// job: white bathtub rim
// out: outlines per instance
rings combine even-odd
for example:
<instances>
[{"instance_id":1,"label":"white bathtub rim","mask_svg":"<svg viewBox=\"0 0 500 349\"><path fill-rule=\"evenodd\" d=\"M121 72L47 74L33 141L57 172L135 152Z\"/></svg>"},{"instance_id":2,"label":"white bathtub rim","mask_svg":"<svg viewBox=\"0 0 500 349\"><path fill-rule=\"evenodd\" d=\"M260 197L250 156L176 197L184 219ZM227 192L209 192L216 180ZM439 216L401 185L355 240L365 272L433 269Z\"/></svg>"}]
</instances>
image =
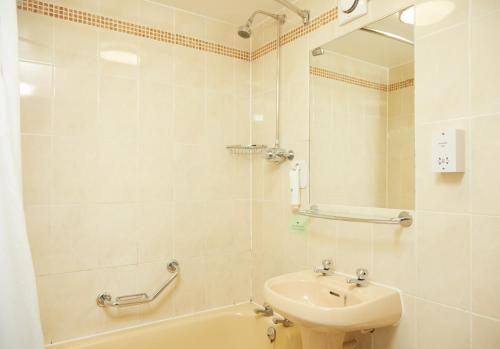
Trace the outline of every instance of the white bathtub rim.
<instances>
[{"instance_id":1,"label":"white bathtub rim","mask_svg":"<svg viewBox=\"0 0 500 349\"><path fill-rule=\"evenodd\" d=\"M114 334L131 330L142 328L160 323L183 319L199 315L204 315L209 313L245 305L252 305L261 306L252 300L240 302L228 305L208 309L197 312L180 315L163 319L155 320L143 323L102 332L97 333L85 336L77 337L44 345L44 348L49 348L57 346L90 339L107 335Z\"/></svg>"}]
</instances>

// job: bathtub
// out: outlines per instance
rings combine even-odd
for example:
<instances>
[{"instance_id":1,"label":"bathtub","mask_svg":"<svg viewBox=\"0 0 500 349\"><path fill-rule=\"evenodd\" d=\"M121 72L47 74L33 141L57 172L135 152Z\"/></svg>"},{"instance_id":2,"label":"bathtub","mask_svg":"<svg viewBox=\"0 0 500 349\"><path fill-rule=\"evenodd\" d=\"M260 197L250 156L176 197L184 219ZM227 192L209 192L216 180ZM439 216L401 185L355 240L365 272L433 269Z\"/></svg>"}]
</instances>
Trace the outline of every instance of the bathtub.
<instances>
[{"instance_id":1,"label":"bathtub","mask_svg":"<svg viewBox=\"0 0 500 349\"><path fill-rule=\"evenodd\" d=\"M285 328L280 325L274 325L269 317L257 317L252 310L257 306L247 303L174 319L166 320L150 324L86 338L47 346L46 349L178 349L301 349L300 330L297 326ZM274 327L276 331L276 341L272 344L266 335L268 327Z\"/></svg>"}]
</instances>

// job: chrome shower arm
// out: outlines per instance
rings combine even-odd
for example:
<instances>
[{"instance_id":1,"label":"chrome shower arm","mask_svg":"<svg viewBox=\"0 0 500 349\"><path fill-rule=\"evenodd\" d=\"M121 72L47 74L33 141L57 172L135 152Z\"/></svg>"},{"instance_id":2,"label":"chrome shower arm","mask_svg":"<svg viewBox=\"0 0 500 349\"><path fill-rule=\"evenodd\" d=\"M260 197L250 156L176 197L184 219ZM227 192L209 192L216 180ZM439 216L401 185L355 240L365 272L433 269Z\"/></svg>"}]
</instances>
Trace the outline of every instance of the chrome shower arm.
<instances>
[{"instance_id":1,"label":"chrome shower arm","mask_svg":"<svg viewBox=\"0 0 500 349\"><path fill-rule=\"evenodd\" d=\"M300 17L301 17L304 24L305 24L309 23L310 19L310 13L308 10L304 10L299 8L286 0L274 0L286 7L290 10L295 13Z\"/></svg>"},{"instance_id":2,"label":"chrome shower arm","mask_svg":"<svg viewBox=\"0 0 500 349\"><path fill-rule=\"evenodd\" d=\"M285 18L285 16L283 15L278 15L261 10L257 10L251 15L247 21L247 25L251 25L253 22L255 17L259 14L267 16L272 18L279 22L283 23Z\"/></svg>"}]
</instances>

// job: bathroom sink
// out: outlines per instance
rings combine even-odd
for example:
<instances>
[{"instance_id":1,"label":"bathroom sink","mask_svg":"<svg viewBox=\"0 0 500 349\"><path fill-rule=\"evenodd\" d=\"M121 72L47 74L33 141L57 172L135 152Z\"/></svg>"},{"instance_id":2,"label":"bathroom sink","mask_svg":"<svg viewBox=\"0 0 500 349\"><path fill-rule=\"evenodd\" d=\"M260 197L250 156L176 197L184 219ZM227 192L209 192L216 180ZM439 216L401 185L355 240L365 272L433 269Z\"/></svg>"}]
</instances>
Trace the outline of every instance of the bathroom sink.
<instances>
[{"instance_id":1,"label":"bathroom sink","mask_svg":"<svg viewBox=\"0 0 500 349\"><path fill-rule=\"evenodd\" d=\"M264 298L267 303L290 320L302 326L303 330L303 349L314 348L341 348L345 333L360 330L370 330L395 324L400 318L402 309L400 293L396 290L368 283L364 286L358 287L352 284L348 284L346 277L339 275L325 276L316 274L312 270L278 276L270 279L264 284Z\"/></svg>"}]
</instances>

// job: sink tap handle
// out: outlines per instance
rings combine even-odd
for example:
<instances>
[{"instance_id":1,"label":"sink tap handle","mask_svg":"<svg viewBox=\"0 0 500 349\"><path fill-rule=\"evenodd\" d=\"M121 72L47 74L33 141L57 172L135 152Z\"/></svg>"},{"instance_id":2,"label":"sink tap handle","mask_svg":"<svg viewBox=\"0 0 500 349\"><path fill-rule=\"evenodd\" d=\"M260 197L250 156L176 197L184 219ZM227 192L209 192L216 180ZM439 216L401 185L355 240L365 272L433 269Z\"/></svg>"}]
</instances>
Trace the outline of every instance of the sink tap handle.
<instances>
[{"instance_id":1,"label":"sink tap handle","mask_svg":"<svg viewBox=\"0 0 500 349\"><path fill-rule=\"evenodd\" d=\"M331 259L325 259L322 261L323 269L326 270L330 270L331 268L333 263Z\"/></svg>"},{"instance_id":2,"label":"sink tap handle","mask_svg":"<svg viewBox=\"0 0 500 349\"><path fill-rule=\"evenodd\" d=\"M356 268L356 273L357 279L362 281L366 280L368 274L368 270L364 268L358 268L357 270Z\"/></svg>"}]
</instances>

